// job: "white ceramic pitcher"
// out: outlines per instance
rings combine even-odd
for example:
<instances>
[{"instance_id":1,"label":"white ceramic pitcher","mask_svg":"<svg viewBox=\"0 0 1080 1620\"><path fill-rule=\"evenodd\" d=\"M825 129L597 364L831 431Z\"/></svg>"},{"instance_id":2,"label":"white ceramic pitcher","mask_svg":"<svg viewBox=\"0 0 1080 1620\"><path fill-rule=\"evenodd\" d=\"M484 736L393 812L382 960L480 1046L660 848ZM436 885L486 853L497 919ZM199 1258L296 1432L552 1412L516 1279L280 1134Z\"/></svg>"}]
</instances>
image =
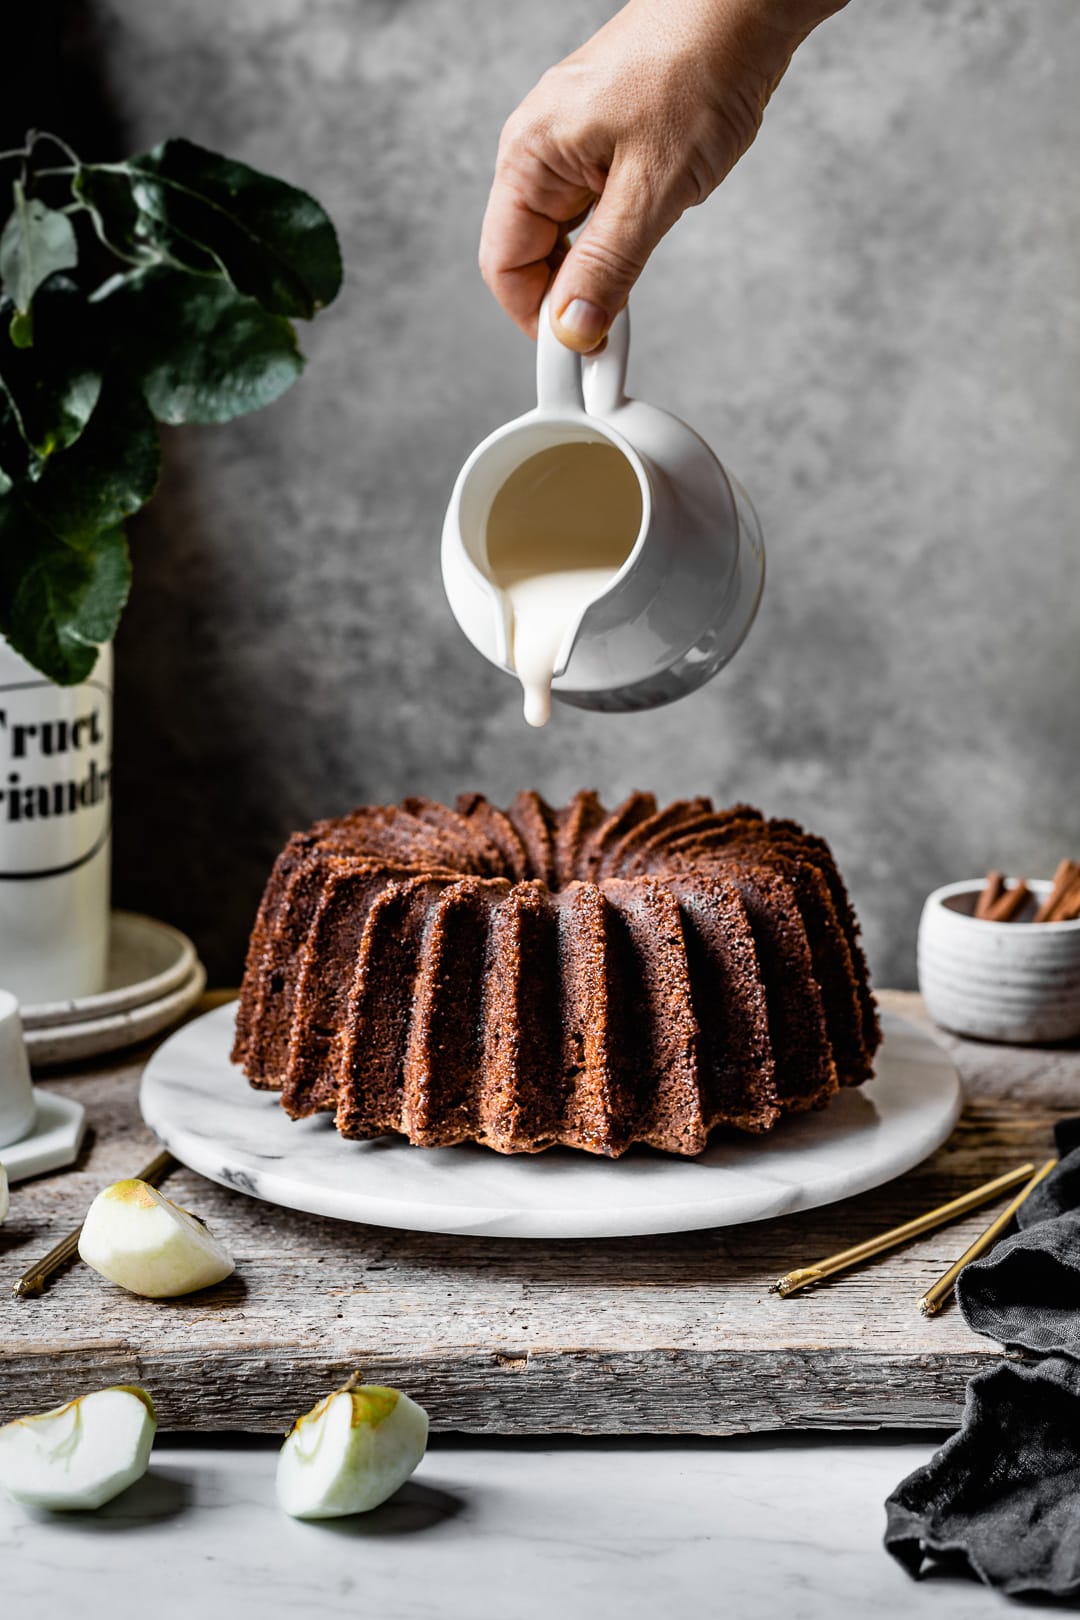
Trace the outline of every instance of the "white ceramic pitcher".
<instances>
[{"instance_id":1,"label":"white ceramic pitcher","mask_svg":"<svg viewBox=\"0 0 1080 1620\"><path fill-rule=\"evenodd\" d=\"M546 302L539 315L536 408L495 431L472 452L457 478L445 518L442 542L443 580L452 611L467 638L488 659L512 675L511 624L505 597L489 575L486 526L496 494L512 472L528 459L561 443L610 443L628 460L640 487L642 514L636 542L621 568L566 628L555 669L552 696L575 706L604 711L634 711L668 703L702 686L733 657L754 620L764 581L764 551L759 524L748 497L693 429L671 414L626 395L625 379L629 345L629 314L619 315L600 354L583 358L562 345L552 332Z\"/></svg>"}]
</instances>

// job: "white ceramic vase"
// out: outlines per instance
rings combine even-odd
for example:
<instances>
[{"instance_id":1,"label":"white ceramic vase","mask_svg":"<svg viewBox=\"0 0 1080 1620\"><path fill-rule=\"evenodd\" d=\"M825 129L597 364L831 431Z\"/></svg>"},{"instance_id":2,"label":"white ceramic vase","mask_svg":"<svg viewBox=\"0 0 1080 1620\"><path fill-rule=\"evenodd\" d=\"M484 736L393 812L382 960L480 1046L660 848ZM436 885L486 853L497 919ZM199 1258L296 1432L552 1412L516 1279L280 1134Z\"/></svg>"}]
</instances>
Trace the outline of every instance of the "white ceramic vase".
<instances>
[{"instance_id":1,"label":"white ceramic vase","mask_svg":"<svg viewBox=\"0 0 1080 1620\"><path fill-rule=\"evenodd\" d=\"M105 987L109 926L112 714L112 648L103 647L89 680L76 687L60 687L47 680L0 639L0 987L12 992L23 1005L99 993Z\"/></svg>"}]
</instances>

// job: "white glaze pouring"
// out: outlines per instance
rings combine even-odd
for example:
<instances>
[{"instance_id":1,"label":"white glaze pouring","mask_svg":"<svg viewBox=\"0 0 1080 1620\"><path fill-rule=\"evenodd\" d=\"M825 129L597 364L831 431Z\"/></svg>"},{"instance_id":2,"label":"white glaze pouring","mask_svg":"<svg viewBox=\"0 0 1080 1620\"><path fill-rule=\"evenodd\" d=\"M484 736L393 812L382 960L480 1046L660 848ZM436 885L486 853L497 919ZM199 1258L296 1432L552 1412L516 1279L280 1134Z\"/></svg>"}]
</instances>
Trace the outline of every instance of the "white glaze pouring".
<instances>
[{"instance_id":1,"label":"white glaze pouring","mask_svg":"<svg viewBox=\"0 0 1080 1620\"><path fill-rule=\"evenodd\" d=\"M633 550L641 525L642 502L636 476L623 454L607 443L560 443L536 454L515 469L495 495L485 528L490 578L505 596L509 623L509 661L523 686L525 721L534 726L544 725L550 717L552 683L566 633L577 625L590 602L605 591Z\"/></svg>"}]
</instances>

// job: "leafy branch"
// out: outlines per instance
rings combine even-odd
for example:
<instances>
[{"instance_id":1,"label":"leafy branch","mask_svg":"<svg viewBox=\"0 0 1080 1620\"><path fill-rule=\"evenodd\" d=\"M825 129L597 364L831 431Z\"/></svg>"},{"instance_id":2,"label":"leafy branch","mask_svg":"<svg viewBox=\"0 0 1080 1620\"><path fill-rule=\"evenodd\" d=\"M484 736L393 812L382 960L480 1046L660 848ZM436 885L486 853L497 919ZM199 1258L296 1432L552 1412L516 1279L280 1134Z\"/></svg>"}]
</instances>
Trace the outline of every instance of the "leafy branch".
<instances>
[{"instance_id":1,"label":"leafy branch","mask_svg":"<svg viewBox=\"0 0 1080 1620\"><path fill-rule=\"evenodd\" d=\"M159 469L158 424L222 422L269 404L293 383L304 365L292 321L313 318L340 290L341 260L334 228L320 205L302 190L178 138L121 163L85 164L59 137L34 132L20 149L0 153L0 507L0 632L23 657L56 683L74 684L90 674L99 649L114 633L131 584L124 522L153 496Z\"/></svg>"}]
</instances>

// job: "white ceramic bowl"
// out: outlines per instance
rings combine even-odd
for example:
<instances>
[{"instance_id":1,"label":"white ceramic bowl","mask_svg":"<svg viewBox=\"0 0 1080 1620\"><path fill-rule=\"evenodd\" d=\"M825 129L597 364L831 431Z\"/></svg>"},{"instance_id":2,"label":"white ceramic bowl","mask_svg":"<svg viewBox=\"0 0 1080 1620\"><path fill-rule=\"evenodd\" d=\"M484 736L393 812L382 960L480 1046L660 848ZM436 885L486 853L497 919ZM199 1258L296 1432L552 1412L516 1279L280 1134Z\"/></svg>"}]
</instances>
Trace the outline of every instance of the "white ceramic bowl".
<instances>
[{"instance_id":1,"label":"white ceramic bowl","mask_svg":"<svg viewBox=\"0 0 1080 1620\"><path fill-rule=\"evenodd\" d=\"M972 915L985 880L973 879L949 884L931 893L924 905L918 935L918 983L930 1016L940 1025L961 1035L1015 1044L1067 1041L1080 1035L1080 921L1035 924L1029 920L1051 887L1050 881L1028 880L1033 896L1016 922L987 922Z\"/></svg>"}]
</instances>

